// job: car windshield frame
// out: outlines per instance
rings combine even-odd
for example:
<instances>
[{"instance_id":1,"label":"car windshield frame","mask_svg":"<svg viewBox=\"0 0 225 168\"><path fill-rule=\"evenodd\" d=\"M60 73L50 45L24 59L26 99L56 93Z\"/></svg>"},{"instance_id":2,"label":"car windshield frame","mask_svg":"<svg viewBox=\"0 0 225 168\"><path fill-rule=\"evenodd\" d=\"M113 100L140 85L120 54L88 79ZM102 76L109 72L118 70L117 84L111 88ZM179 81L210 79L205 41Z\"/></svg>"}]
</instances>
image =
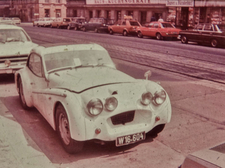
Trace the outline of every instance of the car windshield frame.
<instances>
[{"instance_id":1,"label":"car windshield frame","mask_svg":"<svg viewBox=\"0 0 225 168\"><path fill-rule=\"evenodd\" d=\"M45 65L44 66L48 74L53 72L68 69L74 69L84 67L89 67L106 66L110 66L110 67L114 66L114 64L111 59L107 51L103 50L73 50L71 51L67 51L51 53L46 54L42 57L44 58L43 61Z\"/></svg>"},{"instance_id":2,"label":"car windshield frame","mask_svg":"<svg viewBox=\"0 0 225 168\"><path fill-rule=\"evenodd\" d=\"M30 42L31 40L30 38L23 29L15 29L12 28L8 29L0 29L0 41L1 43L12 42Z\"/></svg>"}]
</instances>

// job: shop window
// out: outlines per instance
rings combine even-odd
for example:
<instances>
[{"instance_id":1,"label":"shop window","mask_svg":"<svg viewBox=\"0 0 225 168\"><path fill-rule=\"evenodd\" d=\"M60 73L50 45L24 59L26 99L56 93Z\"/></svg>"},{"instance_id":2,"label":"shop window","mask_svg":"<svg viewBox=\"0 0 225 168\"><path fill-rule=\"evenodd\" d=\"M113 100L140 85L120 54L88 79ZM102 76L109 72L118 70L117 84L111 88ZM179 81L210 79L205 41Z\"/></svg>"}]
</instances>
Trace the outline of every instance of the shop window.
<instances>
[{"instance_id":1,"label":"shop window","mask_svg":"<svg viewBox=\"0 0 225 168\"><path fill-rule=\"evenodd\" d=\"M89 11L89 18L92 18L93 16L93 12L91 11Z\"/></svg>"},{"instance_id":2,"label":"shop window","mask_svg":"<svg viewBox=\"0 0 225 168\"><path fill-rule=\"evenodd\" d=\"M73 17L77 17L77 10L73 10Z\"/></svg>"},{"instance_id":3,"label":"shop window","mask_svg":"<svg viewBox=\"0 0 225 168\"><path fill-rule=\"evenodd\" d=\"M133 16L133 11L129 11L127 12L128 16Z\"/></svg>"},{"instance_id":4,"label":"shop window","mask_svg":"<svg viewBox=\"0 0 225 168\"><path fill-rule=\"evenodd\" d=\"M49 0L45 0L45 3L49 3Z\"/></svg>"},{"instance_id":5,"label":"shop window","mask_svg":"<svg viewBox=\"0 0 225 168\"><path fill-rule=\"evenodd\" d=\"M117 11L116 14L118 15L116 16L117 18L115 19L120 20L121 20L121 11Z\"/></svg>"},{"instance_id":6,"label":"shop window","mask_svg":"<svg viewBox=\"0 0 225 168\"><path fill-rule=\"evenodd\" d=\"M101 17L101 10L97 10L97 17Z\"/></svg>"},{"instance_id":7,"label":"shop window","mask_svg":"<svg viewBox=\"0 0 225 168\"><path fill-rule=\"evenodd\" d=\"M106 11L106 18L109 19L111 18L111 11Z\"/></svg>"},{"instance_id":8,"label":"shop window","mask_svg":"<svg viewBox=\"0 0 225 168\"><path fill-rule=\"evenodd\" d=\"M140 19L141 24L142 24L146 23L146 19L147 13L146 11L143 11L139 14L141 14L141 21Z\"/></svg>"},{"instance_id":9,"label":"shop window","mask_svg":"<svg viewBox=\"0 0 225 168\"><path fill-rule=\"evenodd\" d=\"M45 17L50 17L50 9L45 9Z\"/></svg>"},{"instance_id":10,"label":"shop window","mask_svg":"<svg viewBox=\"0 0 225 168\"><path fill-rule=\"evenodd\" d=\"M61 17L61 9L56 9L56 17Z\"/></svg>"}]
</instances>

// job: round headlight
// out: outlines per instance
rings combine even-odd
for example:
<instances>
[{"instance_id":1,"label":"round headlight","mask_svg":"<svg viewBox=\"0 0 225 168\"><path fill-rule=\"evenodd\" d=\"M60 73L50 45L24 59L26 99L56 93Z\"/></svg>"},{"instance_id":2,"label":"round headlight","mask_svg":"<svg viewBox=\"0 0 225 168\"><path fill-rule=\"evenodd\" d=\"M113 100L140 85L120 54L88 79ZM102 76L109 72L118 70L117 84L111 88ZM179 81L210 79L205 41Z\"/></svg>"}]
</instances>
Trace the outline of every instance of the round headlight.
<instances>
[{"instance_id":1,"label":"round headlight","mask_svg":"<svg viewBox=\"0 0 225 168\"><path fill-rule=\"evenodd\" d=\"M105 103L105 107L108 111L112 111L116 109L118 104L118 102L116 98L114 97L110 97L108 98L107 98Z\"/></svg>"},{"instance_id":2,"label":"round headlight","mask_svg":"<svg viewBox=\"0 0 225 168\"><path fill-rule=\"evenodd\" d=\"M94 116L99 115L103 110L103 105L101 101L102 100L95 98L97 99L94 99L90 100L88 104L87 103L87 108L89 113Z\"/></svg>"},{"instance_id":3,"label":"round headlight","mask_svg":"<svg viewBox=\"0 0 225 168\"><path fill-rule=\"evenodd\" d=\"M166 92L163 90L155 92L154 97L154 102L156 105L160 105L163 104L166 99Z\"/></svg>"},{"instance_id":4,"label":"round headlight","mask_svg":"<svg viewBox=\"0 0 225 168\"><path fill-rule=\"evenodd\" d=\"M142 104L147 106L148 105L151 103L153 96L150 92L146 92L142 94L141 101Z\"/></svg>"}]
</instances>

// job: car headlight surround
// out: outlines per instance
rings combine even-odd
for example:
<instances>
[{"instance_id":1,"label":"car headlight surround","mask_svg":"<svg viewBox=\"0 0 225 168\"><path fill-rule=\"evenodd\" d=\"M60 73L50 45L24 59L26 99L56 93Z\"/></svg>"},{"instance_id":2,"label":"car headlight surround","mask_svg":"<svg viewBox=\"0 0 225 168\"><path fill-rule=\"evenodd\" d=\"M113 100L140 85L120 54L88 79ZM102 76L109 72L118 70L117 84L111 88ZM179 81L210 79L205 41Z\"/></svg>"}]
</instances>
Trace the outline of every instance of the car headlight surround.
<instances>
[{"instance_id":1,"label":"car headlight surround","mask_svg":"<svg viewBox=\"0 0 225 168\"><path fill-rule=\"evenodd\" d=\"M160 105L164 103L166 99L166 92L163 90L159 90L161 91L156 91L154 95L153 101L155 105Z\"/></svg>"},{"instance_id":2,"label":"car headlight surround","mask_svg":"<svg viewBox=\"0 0 225 168\"><path fill-rule=\"evenodd\" d=\"M110 97L106 99L105 104L106 105L104 105L107 110L111 112L112 111L113 111L117 108L118 104L118 100L114 97Z\"/></svg>"},{"instance_id":3,"label":"car headlight surround","mask_svg":"<svg viewBox=\"0 0 225 168\"><path fill-rule=\"evenodd\" d=\"M151 92L146 92L142 94L141 99L141 103L146 106L150 104L152 102L153 96Z\"/></svg>"},{"instance_id":4,"label":"car headlight surround","mask_svg":"<svg viewBox=\"0 0 225 168\"><path fill-rule=\"evenodd\" d=\"M95 116L99 115L103 110L103 104L101 100L97 98L93 98L95 99L90 100L88 104L87 105L88 112L92 115Z\"/></svg>"}]
</instances>

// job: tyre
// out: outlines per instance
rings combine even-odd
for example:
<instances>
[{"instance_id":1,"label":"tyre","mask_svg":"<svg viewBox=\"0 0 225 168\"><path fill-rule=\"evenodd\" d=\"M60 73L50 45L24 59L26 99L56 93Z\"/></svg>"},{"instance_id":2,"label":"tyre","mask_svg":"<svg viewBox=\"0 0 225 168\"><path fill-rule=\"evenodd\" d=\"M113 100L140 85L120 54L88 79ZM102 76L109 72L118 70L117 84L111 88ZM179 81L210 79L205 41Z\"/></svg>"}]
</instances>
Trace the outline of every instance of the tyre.
<instances>
[{"instance_id":1,"label":"tyre","mask_svg":"<svg viewBox=\"0 0 225 168\"><path fill-rule=\"evenodd\" d=\"M160 124L162 125L158 125L151 130L148 134L152 136L156 136L164 129L165 125L166 124Z\"/></svg>"},{"instance_id":2,"label":"tyre","mask_svg":"<svg viewBox=\"0 0 225 168\"><path fill-rule=\"evenodd\" d=\"M78 141L74 140L71 138L70 129L69 121L67 115L67 114L64 108L60 103L56 108L56 130L59 136L62 143L63 149L64 147L65 151L71 154L79 152L83 149L83 146L84 142L82 141Z\"/></svg>"},{"instance_id":3,"label":"tyre","mask_svg":"<svg viewBox=\"0 0 225 168\"><path fill-rule=\"evenodd\" d=\"M181 38L181 43L186 44L188 43L188 40L186 36L184 35L182 35Z\"/></svg>"},{"instance_id":4,"label":"tyre","mask_svg":"<svg viewBox=\"0 0 225 168\"><path fill-rule=\"evenodd\" d=\"M70 30L72 28L69 26L67 26L67 29Z\"/></svg>"},{"instance_id":5,"label":"tyre","mask_svg":"<svg viewBox=\"0 0 225 168\"><path fill-rule=\"evenodd\" d=\"M37 27L39 27L39 24L37 24Z\"/></svg>"},{"instance_id":6,"label":"tyre","mask_svg":"<svg viewBox=\"0 0 225 168\"><path fill-rule=\"evenodd\" d=\"M25 99L24 94L23 86L21 77L19 77L18 80L19 94L20 101L23 108L27 110L28 108L29 110L29 108L26 103Z\"/></svg>"},{"instance_id":7,"label":"tyre","mask_svg":"<svg viewBox=\"0 0 225 168\"><path fill-rule=\"evenodd\" d=\"M57 25L57 28L60 29L60 27L61 26Z\"/></svg>"},{"instance_id":8,"label":"tyre","mask_svg":"<svg viewBox=\"0 0 225 168\"><path fill-rule=\"evenodd\" d=\"M53 28L52 24L50 24L50 27Z\"/></svg>"},{"instance_id":9,"label":"tyre","mask_svg":"<svg viewBox=\"0 0 225 168\"><path fill-rule=\"evenodd\" d=\"M123 32L123 36L128 36L128 33L125 29Z\"/></svg>"},{"instance_id":10,"label":"tyre","mask_svg":"<svg viewBox=\"0 0 225 168\"><path fill-rule=\"evenodd\" d=\"M111 28L109 31L109 34L113 35L113 30Z\"/></svg>"},{"instance_id":11,"label":"tyre","mask_svg":"<svg viewBox=\"0 0 225 168\"><path fill-rule=\"evenodd\" d=\"M158 40L162 40L163 39L161 34L159 33L156 34L156 39Z\"/></svg>"},{"instance_id":12,"label":"tyre","mask_svg":"<svg viewBox=\"0 0 225 168\"><path fill-rule=\"evenodd\" d=\"M212 39L210 43L212 47L216 48L217 46L218 48L218 41L216 39Z\"/></svg>"},{"instance_id":13,"label":"tyre","mask_svg":"<svg viewBox=\"0 0 225 168\"><path fill-rule=\"evenodd\" d=\"M86 32L86 28L84 27L81 29L85 32Z\"/></svg>"},{"instance_id":14,"label":"tyre","mask_svg":"<svg viewBox=\"0 0 225 168\"><path fill-rule=\"evenodd\" d=\"M78 30L77 26L75 26L74 29L76 32Z\"/></svg>"},{"instance_id":15,"label":"tyre","mask_svg":"<svg viewBox=\"0 0 225 168\"><path fill-rule=\"evenodd\" d=\"M139 31L137 35L139 38L142 38L143 36L141 32Z\"/></svg>"}]
</instances>

